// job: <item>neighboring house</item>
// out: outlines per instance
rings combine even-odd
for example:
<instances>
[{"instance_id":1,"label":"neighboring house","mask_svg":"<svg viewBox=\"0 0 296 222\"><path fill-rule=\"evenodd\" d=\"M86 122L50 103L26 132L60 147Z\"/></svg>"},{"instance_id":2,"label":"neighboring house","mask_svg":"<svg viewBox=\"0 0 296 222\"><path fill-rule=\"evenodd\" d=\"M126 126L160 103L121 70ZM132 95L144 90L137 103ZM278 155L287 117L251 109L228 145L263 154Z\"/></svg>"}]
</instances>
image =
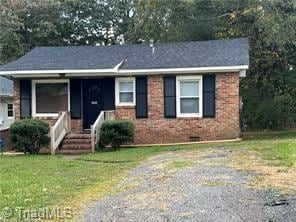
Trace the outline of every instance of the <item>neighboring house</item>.
<instances>
[{"instance_id":1,"label":"neighboring house","mask_svg":"<svg viewBox=\"0 0 296 222\"><path fill-rule=\"evenodd\" d=\"M10 127L10 126L14 121L13 99L13 81L6 78L0 76L0 130L6 129Z\"/></svg>"},{"instance_id":2,"label":"neighboring house","mask_svg":"<svg viewBox=\"0 0 296 222\"><path fill-rule=\"evenodd\" d=\"M0 67L0 75L14 78L15 114L16 119L31 117L44 119L54 126L60 111L71 111L71 129L63 130L74 134L86 134L97 119L102 110L114 110L116 119L127 119L135 123L135 144L177 143L204 140L238 139L240 134L239 117L239 77L244 77L249 65L248 40L244 38L237 39L189 42L128 45L97 46L37 47L19 59L4 66ZM66 139L90 138L82 135L71 136ZM59 124L67 119L60 116ZM72 142L71 147L76 147Z\"/></svg>"}]
</instances>

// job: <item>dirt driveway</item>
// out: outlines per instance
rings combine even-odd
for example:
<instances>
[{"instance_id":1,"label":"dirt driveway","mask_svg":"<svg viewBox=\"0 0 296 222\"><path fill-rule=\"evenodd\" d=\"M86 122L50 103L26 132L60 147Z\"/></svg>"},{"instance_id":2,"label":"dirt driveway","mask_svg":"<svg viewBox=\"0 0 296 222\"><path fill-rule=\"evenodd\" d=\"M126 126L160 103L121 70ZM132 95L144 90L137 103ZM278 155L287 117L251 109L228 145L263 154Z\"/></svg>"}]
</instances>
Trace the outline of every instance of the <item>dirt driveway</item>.
<instances>
[{"instance_id":1,"label":"dirt driveway","mask_svg":"<svg viewBox=\"0 0 296 222\"><path fill-rule=\"evenodd\" d=\"M130 171L126 179L119 187L125 190L113 196L108 196L94 203L85 210L82 220L91 222L94 221L212 221L296 221L296 196L284 196L273 190L258 190L249 186L249 182L256 178L256 173L233 169L229 164L232 151L224 148L219 147L197 152L171 152L156 156L143 163L136 168Z\"/></svg>"}]
</instances>

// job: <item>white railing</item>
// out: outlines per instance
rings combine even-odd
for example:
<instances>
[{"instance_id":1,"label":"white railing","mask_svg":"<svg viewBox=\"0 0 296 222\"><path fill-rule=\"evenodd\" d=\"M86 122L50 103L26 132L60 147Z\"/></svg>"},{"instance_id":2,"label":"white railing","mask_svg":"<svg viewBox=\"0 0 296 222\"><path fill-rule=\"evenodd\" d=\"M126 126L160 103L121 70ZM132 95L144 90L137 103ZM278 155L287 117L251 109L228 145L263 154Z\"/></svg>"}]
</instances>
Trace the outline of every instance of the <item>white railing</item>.
<instances>
[{"instance_id":1,"label":"white railing","mask_svg":"<svg viewBox=\"0 0 296 222\"><path fill-rule=\"evenodd\" d=\"M99 131L104 121L108 120L112 120L115 119L115 111L113 110L109 110L111 111L101 111L94 124L92 125L91 126L91 142L92 150L93 154L95 152L95 148L99 140Z\"/></svg>"},{"instance_id":2,"label":"white railing","mask_svg":"<svg viewBox=\"0 0 296 222\"><path fill-rule=\"evenodd\" d=\"M66 134L70 132L70 113L68 112L60 112L59 115L59 117L57 121L54 126L52 126L50 130L51 146L51 154L54 155L57 148L62 141Z\"/></svg>"}]
</instances>

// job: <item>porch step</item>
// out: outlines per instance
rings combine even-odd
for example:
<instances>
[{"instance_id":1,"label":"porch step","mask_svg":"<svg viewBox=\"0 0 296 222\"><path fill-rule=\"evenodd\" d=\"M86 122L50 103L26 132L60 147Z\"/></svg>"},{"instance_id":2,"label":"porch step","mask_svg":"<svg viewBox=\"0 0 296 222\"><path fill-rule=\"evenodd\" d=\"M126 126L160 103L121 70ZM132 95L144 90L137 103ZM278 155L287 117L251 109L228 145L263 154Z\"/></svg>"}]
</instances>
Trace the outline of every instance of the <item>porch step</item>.
<instances>
[{"instance_id":1,"label":"porch step","mask_svg":"<svg viewBox=\"0 0 296 222\"><path fill-rule=\"evenodd\" d=\"M57 150L56 152L57 154L68 155L77 155L91 153L91 150Z\"/></svg>"},{"instance_id":2,"label":"porch step","mask_svg":"<svg viewBox=\"0 0 296 222\"><path fill-rule=\"evenodd\" d=\"M64 144L63 143L61 151L62 150L91 150L91 144Z\"/></svg>"},{"instance_id":3,"label":"porch step","mask_svg":"<svg viewBox=\"0 0 296 222\"><path fill-rule=\"evenodd\" d=\"M91 143L91 139L85 138L87 139L77 138L66 138L63 140L63 144L66 144L64 145L69 144L89 144Z\"/></svg>"},{"instance_id":4,"label":"porch step","mask_svg":"<svg viewBox=\"0 0 296 222\"><path fill-rule=\"evenodd\" d=\"M65 139L91 139L91 135L89 134L75 134L69 133L71 134L67 134L65 137Z\"/></svg>"},{"instance_id":5,"label":"porch step","mask_svg":"<svg viewBox=\"0 0 296 222\"><path fill-rule=\"evenodd\" d=\"M65 137L61 144L61 145L57 153L64 154L74 155L77 154L90 153L91 151L91 135L89 134L69 134L65 136Z\"/></svg>"}]
</instances>

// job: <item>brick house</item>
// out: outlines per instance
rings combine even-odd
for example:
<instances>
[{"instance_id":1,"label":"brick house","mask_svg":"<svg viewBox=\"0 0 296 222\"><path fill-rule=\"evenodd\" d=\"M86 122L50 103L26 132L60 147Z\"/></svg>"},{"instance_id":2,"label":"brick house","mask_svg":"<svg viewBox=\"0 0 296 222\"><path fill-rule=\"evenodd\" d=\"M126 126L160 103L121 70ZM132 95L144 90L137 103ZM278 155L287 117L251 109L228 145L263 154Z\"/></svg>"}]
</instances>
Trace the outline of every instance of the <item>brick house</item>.
<instances>
[{"instance_id":1,"label":"brick house","mask_svg":"<svg viewBox=\"0 0 296 222\"><path fill-rule=\"evenodd\" d=\"M245 76L249 63L248 40L244 38L239 39L170 43L100 46L41 47L37 47L19 59L0 67L0 75L12 78L14 82L14 110L16 119L25 118L40 118L48 121L52 128L52 152L70 149L90 149L90 140L94 146L97 140L95 135L104 120L108 118L125 119L133 121L135 125L135 144L154 144L190 142L200 140L214 140L235 139L239 138L239 78Z\"/></svg>"}]
</instances>

